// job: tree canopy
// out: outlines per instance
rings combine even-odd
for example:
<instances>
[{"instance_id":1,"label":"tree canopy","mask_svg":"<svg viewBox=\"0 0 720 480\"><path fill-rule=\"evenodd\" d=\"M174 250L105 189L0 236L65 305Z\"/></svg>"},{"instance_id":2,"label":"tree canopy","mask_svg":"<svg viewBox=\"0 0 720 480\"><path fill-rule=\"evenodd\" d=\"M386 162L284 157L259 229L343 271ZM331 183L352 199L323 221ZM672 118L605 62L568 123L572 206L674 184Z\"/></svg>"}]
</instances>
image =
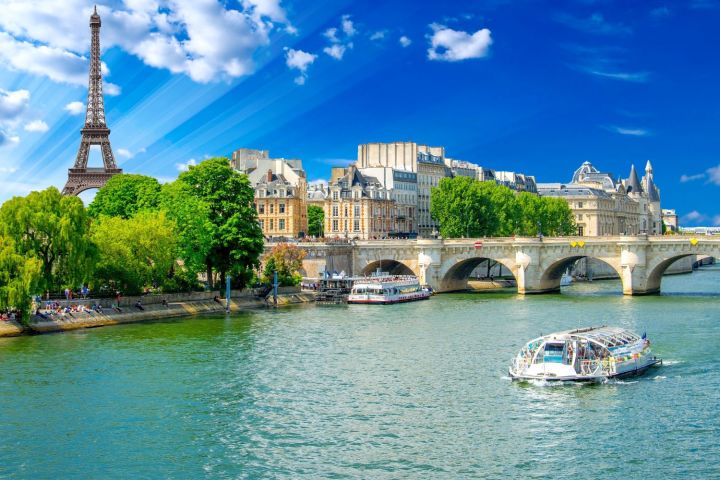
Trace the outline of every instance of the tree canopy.
<instances>
[{"instance_id":1,"label":"tree canopy","mask_svg":"<svg viewBox=\"0 0 720 480\"><path fill-rule=\"evenodd\" d=\"M308 229L308 235L316 237L323 237L324 233L324 212L323 208L315 205L311 205L307 207Z\"/></svg>"},{"instance_id":2,"label":"tree canopy","mask_svg":"<svg viewBox=\"0 0 720 480\"><path fill-rule=\"evenodd\" d=\"M541 231L544 235L561 236L574 234L576 230L572 213L566 201L560 198L542 197L526 192L516 193L507 187L491 182L481 182L469 177L458 176L441 180L438 186L432 189L431 202L431 213L440 226L440 234L446 238L492 236L535 236Z\"/></svg>"},{"instance_id":3,"label":"tree canopy","mask_svg":"<svg viewBox=\"0 0 720 480\"><path fill-rule=\"evenodd\" d=\"M13 240L17 252L27 258L38 258L42 265L42 278L38 286L42 289L57 290L67 287L75 288L91 277L96 256L95 248L88 235L90 223L84 205L78 197L64 196L53 186L45 190L31 193L25 197L15 197L4 203L0 209L0 232Z\"/></svg>"},{"instance_id":4,"label":"tree canopy","mask_svg":"<svg viewBox=\"0 0 720 480\"><path fill-rule=\"evenodd\" d=\"M252 277L263 249L263 235L253 206L254 191L246 175L241 174L232 169L227 158L219 157L206 160L182 173L177 181L190 187L187 191L206 204L208 209L208 219L211 225L210 248L205 258L208 280L212 287L213 272L219 272L221 279L229 273L237 286L243 287Z\"/></svg>"},{"instance_id":5,"label":"tree canopy","mask_svg":"<svg viewBox=\"0 0 720 480\"><path fill-rule=\"evenodd\" d=\"M99 251L99 258L93 283L95 290L106 288L113 290L118 289L127 294L136 294L142 292L143 287L154 285L160 286L169 278L176 260L177 242L174 233L174 223L166 217L165 212L141 212L130 219L104 216L94 222L92 228L92 239Z\"/></svg>"},{"instance_id":6,"label":"tree canopy","mask_svg":"<svg viewBox=\"0 0 720 480\"><path fill-rule=\"evenodd\" d=\"M273 283L274 271L278 271L278 282L280 286L295 286L301 284L302 276L299 272L302 267L302 262L306 255L306 251L297 247L296 245L285 243L281 243L274 246L268 254L263 259L263 267L262 281L265 283Z\"/></svg>"},{"instance_id":7,"label":"tree canopy","mask_svg":"<svg viewBox=\"0 0 720 480\"><path fill-rule=\"evenodd\" d=\"M26 257L17 252L14 241L8 237L0 234L0 309L15 308L21 311L23 321L27 321L31 299L31 295L35 293L41 279L42 262L36 257Z\"/></svg>"},{"instance_id":8,"label":"tree canopy","mask_svg":"<svg viewBox=\"0 0 720 480\"><path fill-rule=\"evenodd\" d=\"M156 210L160 202L160 196L161 186L157 179L148 176L133 174L120 174L112 177L97 193L94 199L88 207L88 214L95 218L102 215L125 218L130 218L139 212L145 210Z\"/></svg>"}]
</instances>

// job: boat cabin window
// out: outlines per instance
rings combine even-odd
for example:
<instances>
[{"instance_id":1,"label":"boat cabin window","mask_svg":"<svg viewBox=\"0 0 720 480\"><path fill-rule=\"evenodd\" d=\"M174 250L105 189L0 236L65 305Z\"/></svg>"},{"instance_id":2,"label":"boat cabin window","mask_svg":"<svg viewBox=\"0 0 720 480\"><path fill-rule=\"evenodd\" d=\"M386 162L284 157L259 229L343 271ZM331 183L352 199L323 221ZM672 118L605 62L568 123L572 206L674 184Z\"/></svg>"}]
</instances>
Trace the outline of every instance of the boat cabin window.
<instances>
[{"instance_id":1,"label":"boat cabin window","mask_svg":"<svg viewBox=\"0 0 720 480\"><path fill-rule=\"evenodd\" d=\"M563 357L564 343L545 343L544 362L555 363L563 363Z\"/></svg>"}]
</instances>

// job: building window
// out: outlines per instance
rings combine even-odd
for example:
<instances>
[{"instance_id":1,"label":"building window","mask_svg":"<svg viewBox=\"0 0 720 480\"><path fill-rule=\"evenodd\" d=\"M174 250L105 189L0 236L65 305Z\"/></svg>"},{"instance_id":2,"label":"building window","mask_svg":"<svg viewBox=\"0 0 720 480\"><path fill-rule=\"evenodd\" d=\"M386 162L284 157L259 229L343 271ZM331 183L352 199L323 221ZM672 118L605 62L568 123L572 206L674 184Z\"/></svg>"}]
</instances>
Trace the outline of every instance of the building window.
<instances>
[{"instance_id":1,"label":"building window","mask_svg":"<svg viewBox=\"0 0 720 480\"><path fill-rule=\"evenodd\" d=\"M337 219L333 219L335 220L332 220L332 230L333 232L337 232L338 230L338 226L339 224Z\"/></svg>"},{"instance_id":2,"label":"building window","mask_svg":"<svg viewBox=\"0 0 720 480\"><path fill-rule=\"evenodd\" d=\"M578 236L583 236L584 234L584 227L582 226L578 226L577 233L578 231Z\"/></svg>"},{"instance_id":3,"label":"building window","mask_svg":"<svg viewBox=\"0 0 720 480\"><path fill-rule=\"evenodd\" d=\"M260 214L264 214L265 212L265 207L264 203L262 203L258 205L258 213Z\"/></svg>"},{"instance_id":4,"label":"building window","mask_svg":"<svg viewBox=\"0 0 720 480\"><path fill-rule=\"evenodd\" d=\"M274 204L270 203L272 204L269 204L269 213L272 214L274 213Z\"/></svg>"},{"instance_id":5,"label":"building window","mask_svg":"<svg viewBox=\"0 0 720 480\"><path fill-rule=\"evenodd\" d=\"M280 203L278 207L278 213L283 214L285 213L285 205L284 203Z\"/></svg>"},{"instance_id":6,"label":"building window","mask_svg":"<svg viewBox=\"0 0 720 480\"><path fill-rule=\"evenodd\" d=\"M344 207L344 216L347 217L348 215L348 207L346 204Z\"/></svg>"},{"instance_id":7,"label":"building window","mask_svg":"<svg viewBox=\"0 0 720 480\"><path fill-rule=\"evenodd\" d=\"M583 202L578 202L578 208L583 208Z\"/></svg>"},{"instance_id":8,"label":"building window","mask_svg":"<svg viewBox=\"0 0 720 480\"><path fill-rule=\"evenodd\" d=\"M332 216L335 217L339 216L339 206L337 205L333 205L332 208Z\"/></svg>"},{"instance_id":9,"label":"building window","mask_svg":"<svg viewBox=\"0 0 720 480\"><path fill-rule=\"evenodd\" d=\"M361 214L361 209L360 205L355 205L354 208L354 216L359 217Z\"/></svg>"},{"instance_id":10,"label":"building window","mask_svg":"<svg viewBox=\"0 0 720 480\"><path fill-rule=\"evenodd\" d=\"M360 230L360 220L358 219L354 219L353 222L353 231L355 232L359 232Z\"/></svg>"},{"instance_id":11,"label":"building window","mask_svg":"<svg viewBox=\"0 0 720 480\"><path fill-rule=\"evenodd\" d=\"M280 231L284 231L285 229L285 219L279 219L278 224L278 228Z\"/></svg>"},{"instance_id":12,"label":"building window","mask_svg":"<svg viewBox=\"0 0 720 480\"><path fill-rule=\"evenodd\" d=\"M269 230L273 230L274 228L274 221L275 220L271 219L269 221Z\"/></svg>"},{"instance_id":13,"label":"building window","mask_svg":"<svg viewBox=\"0 0 720 480\"><path fill-rule=\"evenodd\" d=\"M259 221L259 225L262 230L264 230L264 220L260 219Z\"/></svg>"},{"instance_id":14,"label":"building window","mask_svg":"<svg viewBox=\"0 0 720 480\"><path fill-rule=\"evenodd\" d=\"M333 191L332 194L332 199L334 200L338 200L339 196L339 193L337 191Z\"/></svg>"}]
</instances>

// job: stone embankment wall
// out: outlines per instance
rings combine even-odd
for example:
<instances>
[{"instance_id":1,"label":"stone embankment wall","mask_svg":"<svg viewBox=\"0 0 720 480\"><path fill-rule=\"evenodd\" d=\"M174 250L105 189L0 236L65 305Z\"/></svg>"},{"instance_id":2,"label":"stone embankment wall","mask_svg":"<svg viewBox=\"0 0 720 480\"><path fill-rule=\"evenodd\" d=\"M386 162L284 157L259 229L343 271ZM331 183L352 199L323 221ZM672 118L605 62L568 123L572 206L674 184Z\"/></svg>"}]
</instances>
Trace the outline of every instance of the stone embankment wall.
<instances>
[{"instance_id":1,"label":"stone embankment wall","mask_svg":"<svg viewBox=\"0 0 720 480\"><path fill-rule=\"evenodd\" d=\"M213 292L198 292L186 294L151 295L139 297L121 297L119 312L111 306L117 303L115 299L87 300L73 300L66 303L92 305L99 302L103 307L103 313L89 312L56 315L46 318L34 316L27 328L13 322L0 322L0 337L15 336L27 334L59 332L85 328L91 328L128 323L192 316L203 314L226 312L225 301L218 291ZM254 308L262 308L273 305L272 293L267 299L257 298L249 291L233 291L231 296L230 311L237 312ZM314 298L312 294L302 293L298 287L282 287L278 293L278 306L283 306L311 302ZM140 299L143 309L135 307ZM219 302L213 301L216 296L221 297ZM167 300L167 306L162 304L163 299Z\"/></svg>"}]
</instances>

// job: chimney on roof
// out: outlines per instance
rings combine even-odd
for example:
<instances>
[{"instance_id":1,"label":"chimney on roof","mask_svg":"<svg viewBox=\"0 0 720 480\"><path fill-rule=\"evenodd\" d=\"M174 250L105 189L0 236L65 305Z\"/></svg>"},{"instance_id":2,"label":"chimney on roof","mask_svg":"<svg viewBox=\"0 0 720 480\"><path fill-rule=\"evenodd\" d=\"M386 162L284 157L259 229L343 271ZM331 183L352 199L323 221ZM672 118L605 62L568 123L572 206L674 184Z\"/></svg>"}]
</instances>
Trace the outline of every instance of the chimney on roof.
<instances>
[{"instance_id":1,"label":"chimney on roof","mask_svg":"<svg viewBox=\"0 0 720 480\"><path fill-rule=\"evenodd\" d=\"M267 182L272 182L272 178L273 174L271 169L269 169L267 173Z\"/></svg>"}]
</instances>

